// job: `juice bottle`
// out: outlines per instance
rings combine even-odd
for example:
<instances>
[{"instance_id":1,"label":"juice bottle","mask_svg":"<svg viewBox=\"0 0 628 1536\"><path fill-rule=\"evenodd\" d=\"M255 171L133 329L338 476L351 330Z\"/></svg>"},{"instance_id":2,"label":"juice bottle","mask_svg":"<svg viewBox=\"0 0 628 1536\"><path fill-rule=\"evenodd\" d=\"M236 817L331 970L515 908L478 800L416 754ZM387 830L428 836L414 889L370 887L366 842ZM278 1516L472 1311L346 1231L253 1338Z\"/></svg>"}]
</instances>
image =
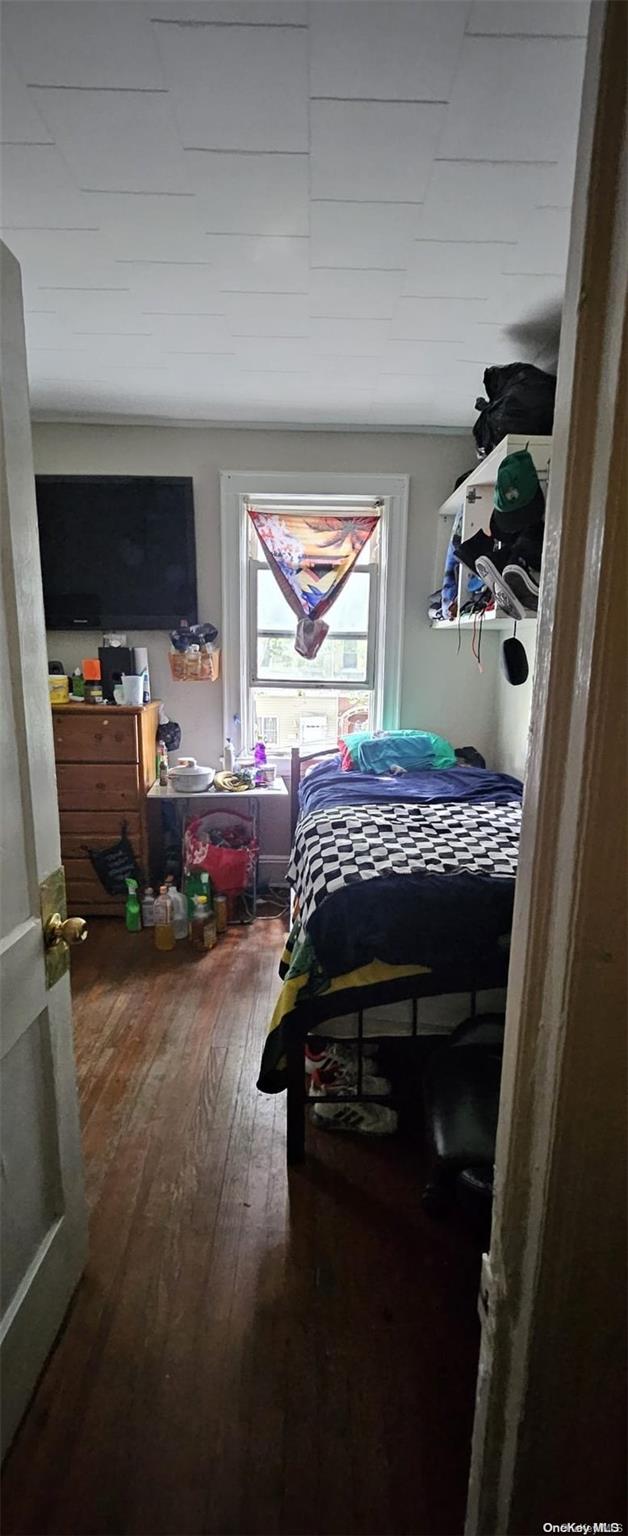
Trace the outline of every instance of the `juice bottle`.
<instances>
[{"instance_id":1,"label":"juice bottle","mask_svg":"<svg viewBox=\"0 0 628 1536\"><path fill-rule=\"evenodd\" d=\"M172 903L165 886L161 886L159 896L155 899L154 914L155 919L154 930L156 947L160 950L172 950L176 944L173 918Z\"/></svg>"},{"instance_id":2,"label":"juice bottle","mask_svg":"<svg viewBox=\"0 0 628 1536\"><path fill-rule=\"evenodd\" d=\"M190 924L190 940L195 949L201 950L205 949L205 941L204 932L207 921L207 898L202 895L196 895L192 898L193 902L192 914Z\"/></svg>"}]
</instances>

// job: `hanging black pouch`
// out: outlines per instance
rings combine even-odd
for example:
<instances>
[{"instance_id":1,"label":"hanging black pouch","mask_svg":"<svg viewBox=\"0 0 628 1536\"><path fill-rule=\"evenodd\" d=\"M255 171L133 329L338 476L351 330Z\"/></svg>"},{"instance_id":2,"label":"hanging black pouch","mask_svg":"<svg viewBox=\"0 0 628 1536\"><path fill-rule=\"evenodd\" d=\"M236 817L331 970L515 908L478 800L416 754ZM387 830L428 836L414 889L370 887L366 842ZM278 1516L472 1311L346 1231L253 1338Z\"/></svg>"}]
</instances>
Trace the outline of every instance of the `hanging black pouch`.
<instances>
[{"instance_id":1,"label":"hanging black pouch","mask_svg":"<svg viewBox=\"0 0 628 1536\"><path fill-rule=\"evenodd\" d=\"M121 835L119 841L104 849L93 849L86 845L86 851L100 882L107 893L113 896L127 896L126 879L136 880L140 885L142 877L132 845L127 834L127 822L121 824Z\"/></svg>"}]
</instances>

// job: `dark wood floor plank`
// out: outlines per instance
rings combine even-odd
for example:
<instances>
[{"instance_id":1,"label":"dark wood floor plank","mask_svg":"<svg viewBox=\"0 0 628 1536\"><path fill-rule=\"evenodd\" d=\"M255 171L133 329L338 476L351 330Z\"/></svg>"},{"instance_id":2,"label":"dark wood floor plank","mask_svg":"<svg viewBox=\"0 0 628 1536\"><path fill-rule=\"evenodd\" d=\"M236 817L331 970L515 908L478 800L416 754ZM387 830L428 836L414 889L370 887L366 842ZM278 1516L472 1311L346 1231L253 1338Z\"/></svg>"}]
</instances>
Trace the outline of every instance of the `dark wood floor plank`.
<instances>
[{"instance_id":1,"label":"dark wood floor plank","mask_svg":"<svg viewBox=\"0 0 628 1536\"><path fill-rule=\"evenodd\" d=\"M460 1220L432 1224L420 1208L420 1155L410 1140L369 1143L308 1131L309 1161L287 1177L285 1165L285 1099L260 1095L255 1087L261 1046L277 988L276 969L284 935L278 920L230 931L214 952L198 958L183 944L170 956L156 953L150 934L129 935L118 922L92 922L89 943L74 961L75 1035L91 1234L88 1269L4 1471L4 1531L10 1536L324 1536L461 1532L478 1346L475 1310L479 1252Z\"/></svg>"}]
</instances>

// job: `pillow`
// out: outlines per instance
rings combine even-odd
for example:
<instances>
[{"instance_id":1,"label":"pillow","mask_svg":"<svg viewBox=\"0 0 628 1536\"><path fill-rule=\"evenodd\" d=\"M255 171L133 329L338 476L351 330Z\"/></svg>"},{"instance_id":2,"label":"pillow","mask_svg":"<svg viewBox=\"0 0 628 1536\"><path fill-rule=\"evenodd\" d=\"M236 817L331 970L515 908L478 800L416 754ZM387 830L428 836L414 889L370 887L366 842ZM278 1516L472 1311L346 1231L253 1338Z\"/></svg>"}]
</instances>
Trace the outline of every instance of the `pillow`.
<instances>
[{"instance_id":1,"label":"pillow","mask_svg":"<svg viewBox=\"0 0 628 1536\"><path fill-rule=\"evenodd\" d=\"M431 732L410 730L374 733L359 732L348 735L339 743L342 767L368 773L387 774L399 767L407 772L454 767L456 760L454 749L445 739Z\"/></svg>"}]
</instances>

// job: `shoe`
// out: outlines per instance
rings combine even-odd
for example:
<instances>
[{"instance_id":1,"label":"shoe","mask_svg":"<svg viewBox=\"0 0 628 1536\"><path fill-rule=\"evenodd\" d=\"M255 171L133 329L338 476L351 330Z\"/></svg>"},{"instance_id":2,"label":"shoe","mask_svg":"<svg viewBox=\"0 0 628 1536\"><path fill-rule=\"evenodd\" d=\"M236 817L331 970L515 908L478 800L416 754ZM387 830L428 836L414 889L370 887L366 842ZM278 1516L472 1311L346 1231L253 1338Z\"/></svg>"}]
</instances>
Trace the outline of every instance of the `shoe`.
<instances>
[{"instance_id":1,"label":"shoe","mask_svg":"<svg viewBox=\"0 0 628 1536\"><path fill-rule=\"evenodd\" d=\"M497 608L515 621L525 618L527 615L527 611L510 590L509 588L505 587L496 591L495 595Z\"/></svg>"},{"instance_id":2,"label":"shoe","mask_svg":"<svg viewBox=\"0 0 628 1536\"><path fill-rule=\"evenodd\" d=\"M344 1092L357 1095L358 1075L357 1053L336 1044L330 1046L316 1057L307 1046L305 1067L309 1098L324 1098L327 1093ZM364 1068L361 1087L364 1094L382 1097L390 1095L391 1085L388 1079L368 1071L368 1066L375 1061L377 1046L365 1047Z\"/></svg>"},{"instance_id":3,"label":"shoe","mask_svg":"<svg viewBox=\"0 0 628 1536\"><path fill-rule=\"evenodd\" d=\"M504 549L498 549L493 546L490 554L479 555L476 564L476 571L490 591L496 594L503 585L502 576L502 570L510 556Z\"/></svg>"},{"instance_id":4,"label":"shoe","mask_svg":"<svg viewBox=\"0 0 628 1536\"><path fill-rule=\"evenodd\" d=\"M505 566L503 572L503 579L513 595L529 612L536 614L538 610L538 604L540 580L540 572L533 571L525 561L521 560L516 563L511 563Z\"/></svg>"},{"instance_id":5,"label":"shoe","mask_svg":"<svg viewBox=\"0 0 628 1536\"><path fill-rule=\"evenodd\" d=\"M494 548L494 540L480 528L471 538L460 543L457 552L460 563L473 574L481 574L480 569L477 563L479 556L490 556Z\"/></svg>"},{"instance_id":6,"label":"shoe","mask_svg":"<svg viewBox=\"0 0 628 1536\"><path fill-rule=\"evenodd\" d=\"M357 1104L329 1104L319 1103L314 1107L313 1116L316 1125L327 1130L351 1132L366 1135L381 1136L394 1134L397 1129L398 1119L397 1112L384 1105L363 1103Z\"/></svg>"},{"instance_id":7,"label":"shoe","mask_svg":"<svg viewBox=\"0 0 628 1536\"><path fill-rule=\"evenodd\" d=\"M340 1067L344 1069L353 1065L357 1075L357 1042L329 1040L322 1043L320 1049L316 1049L313 1038L311 1036L305 1047L305 1069L307 1074L334 1072ZM363 1041L363 1062L375 1062L378 1054L378 1043Z\"/></svg>"}]
</instances>

